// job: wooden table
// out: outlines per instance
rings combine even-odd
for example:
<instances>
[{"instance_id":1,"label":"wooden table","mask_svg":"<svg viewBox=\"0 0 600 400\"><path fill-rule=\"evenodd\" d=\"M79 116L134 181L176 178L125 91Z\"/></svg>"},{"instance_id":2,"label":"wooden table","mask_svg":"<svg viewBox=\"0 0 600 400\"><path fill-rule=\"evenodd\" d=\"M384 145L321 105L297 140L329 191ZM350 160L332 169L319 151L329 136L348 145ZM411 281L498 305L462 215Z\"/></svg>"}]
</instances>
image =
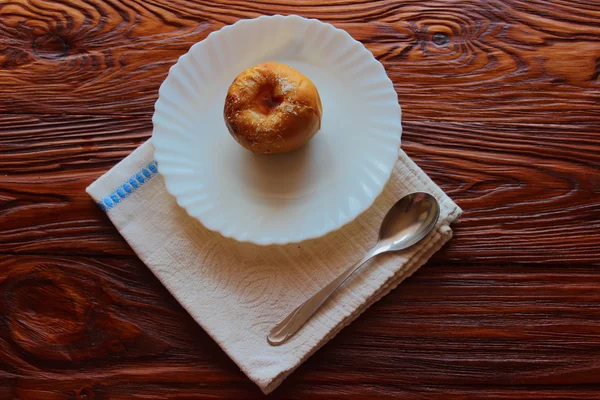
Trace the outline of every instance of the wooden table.
<instances>
[{"instance_id":1,"label":"wooden table","mask_svg":"<svg viewBox=\"0 0 600 400\"><path fill-rule=\"evenodd\" d=\"M270 398L307 399L458 399L491 398L514 399L599 399L600 391L600 3L594 0L428 1L299 1L292 5L275 1L92 0L67 1L7 0L0 2L0 399L261 399L261 393L182 309L139 260L83 189L151 135L153 106L160 83L180 55L211 32L237 20L275 13L295 13L333 23L364 43L384 65L397 90L403 110L403 149L465 210L452 241L420 271L368 311L297 370Z\"/></svg>"}]
</instances>

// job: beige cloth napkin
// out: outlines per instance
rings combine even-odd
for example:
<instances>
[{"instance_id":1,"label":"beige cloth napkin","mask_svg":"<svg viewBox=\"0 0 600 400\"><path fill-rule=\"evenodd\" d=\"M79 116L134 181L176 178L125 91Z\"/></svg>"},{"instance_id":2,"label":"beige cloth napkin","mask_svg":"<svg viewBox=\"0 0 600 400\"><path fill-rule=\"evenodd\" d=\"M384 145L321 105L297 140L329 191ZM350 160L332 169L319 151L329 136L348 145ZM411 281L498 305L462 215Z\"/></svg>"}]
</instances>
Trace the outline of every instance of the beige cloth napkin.
<instances>
[{"instance_id":1,"label":"beige cloth napkin","mask_svg":"<svg viewBox=\"0 0 600 400\"><path fill-rule=\"evenodd\" d=\"M460 208L447 196L401 151L392 176L383 193L367 211L345 227L324 237L296 244L263 247L228 239L208 230L187 214L167 191L153 158L154 148L149 140L86 189L107 213L113 223L140 258L190 314L264 393L272 392L299 365L361 313L423 265L453 235L449 225L461 212ZM268 331L294 308L359 259L376 242L379 225L385 213L398 198L413 191L427 191L435 195L440 202L441 212L436 230L424 241L410 250L399 254L383 255L370 262L335 294L301 331L288 342L278 347L269 346L266 339Z\"/></svg>"}]
</instances>

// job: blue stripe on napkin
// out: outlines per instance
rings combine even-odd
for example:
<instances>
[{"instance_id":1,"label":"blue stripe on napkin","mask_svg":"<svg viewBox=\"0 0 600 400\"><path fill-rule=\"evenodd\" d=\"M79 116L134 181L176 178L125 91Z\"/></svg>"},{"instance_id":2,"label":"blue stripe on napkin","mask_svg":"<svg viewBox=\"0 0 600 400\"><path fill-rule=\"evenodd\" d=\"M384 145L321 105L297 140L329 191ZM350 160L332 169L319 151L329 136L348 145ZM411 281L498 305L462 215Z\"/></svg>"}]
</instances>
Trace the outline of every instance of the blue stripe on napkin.
<instances>
[{"instance_id":1,"label":"blue stripe on napkin","mask_svg":"<svg viewBox=\"0 0 600 400\"><path fill-rule=\"evenodd\" d=\"M98 204L102 210L106 212L118 204L155 176L158 172L157 162L153 160L143 168L133 175L125 182L104 198Z\"/></svg>"}]
</instances>

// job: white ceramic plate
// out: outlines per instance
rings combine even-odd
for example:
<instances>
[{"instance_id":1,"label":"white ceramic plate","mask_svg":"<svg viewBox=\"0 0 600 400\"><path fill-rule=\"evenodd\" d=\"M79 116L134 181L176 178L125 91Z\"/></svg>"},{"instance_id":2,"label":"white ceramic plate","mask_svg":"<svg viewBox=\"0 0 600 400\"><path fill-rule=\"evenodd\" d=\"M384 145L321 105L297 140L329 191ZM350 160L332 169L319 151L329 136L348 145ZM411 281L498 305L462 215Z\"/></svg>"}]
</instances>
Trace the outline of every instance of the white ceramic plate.
<instances>
[{"instance_id":1,"label":"white ceramic plate","mask_svg":"<svg viewBox=\"0 0 600 400\"><path fill-rule=\"evenodd\" d=\"M176 198L178 203L208 228L235 239L263 245L296 242L321 236L350 222L370 206L386 185L397 158L401 135L400 109L396 93L383 67L364 46L344 31L319 21L300 17L278 15L237 22L211 34L178 60L161 86L153 117L155 156L169 192ZM256 155L244 149L230 136L223 119L224 100L229 86L237 74L250 67L266 61L282 62L295 68L310 78L318 88L323 104L322 128L304 148L284 155Z\"/></svg>"}]
</instances>

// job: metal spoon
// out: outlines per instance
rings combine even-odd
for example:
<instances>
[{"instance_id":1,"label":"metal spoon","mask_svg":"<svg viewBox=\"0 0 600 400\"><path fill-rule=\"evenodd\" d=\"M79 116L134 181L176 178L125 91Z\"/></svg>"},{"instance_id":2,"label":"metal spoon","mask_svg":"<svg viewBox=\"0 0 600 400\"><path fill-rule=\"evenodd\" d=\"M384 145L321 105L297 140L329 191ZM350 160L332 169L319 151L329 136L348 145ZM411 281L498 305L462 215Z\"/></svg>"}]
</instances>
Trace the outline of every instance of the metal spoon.
<instances>
[{"instance_id":1,"label":"metal spoon","mask_svg":"<svg viewBox=\"0 0 600 400\"><path fill-rule=\"evenodd\" d=\"M377 255L387 252L397 251L407 249L422 240L435 226L439 217L439 204L432 195L422 192L416 192L408 195L399 200L388 212L384 218L380 228L379 239L377 243L364 257L317 293L299 306L273 328L267 338L270 345L279 345L285 342L295 334L316 312L335 291L366 262Z\"/></svg>"}]
</instances>

